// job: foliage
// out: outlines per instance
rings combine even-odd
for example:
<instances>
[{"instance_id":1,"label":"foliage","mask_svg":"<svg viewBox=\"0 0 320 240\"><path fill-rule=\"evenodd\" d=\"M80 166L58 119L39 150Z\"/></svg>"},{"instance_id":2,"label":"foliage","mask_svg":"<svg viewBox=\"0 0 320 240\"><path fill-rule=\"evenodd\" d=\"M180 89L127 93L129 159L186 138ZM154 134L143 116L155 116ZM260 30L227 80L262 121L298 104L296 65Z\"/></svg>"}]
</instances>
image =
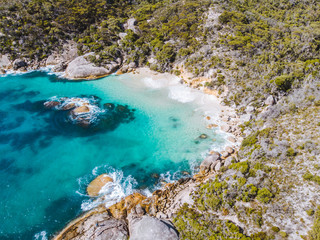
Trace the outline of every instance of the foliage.
<instances>
[{"instance_id":1,"label":"foliage","mask_svg":"<svg viewBox=\"0 0 320 240\"><path fill-rule=\"evenodd\" d=\"M310 232L309 233L309 239L312 240L320 240L320 207L318 206L317 210L314 217L314 223L312 228Z\"/></svg>"}]
</instances>

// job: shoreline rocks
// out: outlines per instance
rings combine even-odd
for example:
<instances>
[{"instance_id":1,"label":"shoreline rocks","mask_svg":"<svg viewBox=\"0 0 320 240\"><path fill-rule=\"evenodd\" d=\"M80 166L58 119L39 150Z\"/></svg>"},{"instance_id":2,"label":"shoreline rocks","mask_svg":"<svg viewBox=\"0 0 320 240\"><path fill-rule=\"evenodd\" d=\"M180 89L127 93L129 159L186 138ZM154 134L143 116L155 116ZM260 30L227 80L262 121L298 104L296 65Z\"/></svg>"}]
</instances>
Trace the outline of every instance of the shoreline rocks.
<instances>
[{"instance_id":1,"label":"shoreline rocks","mask_svg":"<svg viewBox=\"0 0 320 240\"><path fill-rule=\"evenodd\" d=\"M80 79L92 79L101 77L109 75L112 71L102 67L98 67L96 66L92 63L87 60L87 57L92 56L94 56L94 53L89 53L82 56L80 56L76 58L68 64L68 65L65 72L67 78L75 80Z\"/></svg>"},{"instance_id":2,"label":"shoreline rocks","mask_svg":"<svg viewBox=\"0 0 320 240\"><path fill-rule=\"evenodd\" d=\"M152 240L150 239L159 240L178 240L179 236L177 231L174 227L173 224L168 221L158 219L154 217L146 216L136 218L132 219L129 220L130 240Z\"/></svg>"},{"instance_id":3,"label":"shoreline rocks","mask_svg":"<svg viewBox=\"0 0 320 240\"><path fill-rule=\"evenodd\" d=\"M107 183L112 182L113 182L113 179L107 175L106 174L102 174L100 175L92 181L88 185L86 190L88 194L90 197L94 197L98 196L100 191Z\"/></svg>"}]
</instances>

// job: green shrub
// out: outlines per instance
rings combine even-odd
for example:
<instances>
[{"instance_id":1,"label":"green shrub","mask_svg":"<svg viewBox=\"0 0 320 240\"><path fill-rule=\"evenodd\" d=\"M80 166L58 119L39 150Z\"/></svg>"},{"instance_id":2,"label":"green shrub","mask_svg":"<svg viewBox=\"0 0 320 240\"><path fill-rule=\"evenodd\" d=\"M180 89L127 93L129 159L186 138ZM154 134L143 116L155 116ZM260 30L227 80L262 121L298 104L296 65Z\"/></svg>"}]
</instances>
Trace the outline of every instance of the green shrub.
<instances>
[{"instance_id":1,"label":"green shrub","mask_svg":"<svg viewBox=\"0 0 320 240\"><path fill-rule=\"evenodd\" d=\"M271 199L273 196L273 195L267 188L263 188L258 190L257 198L260 202L265 203L269 203Z\"/></svg>"},{"instance_id":2,"label":"green shrub","mask_svg":"<svg viewBox=\"0 0 320 240\"><path fill-rule=\"evenodd\" d=\"M286 232L282 231L280 231L279 234L280 236L284 237L284 238L288 236L288 234Z\"/></svg>"},{"instance_id":3,"label":"green shrub","mask_svg":"<svg viewBox=\"0 0 320 240\"><path fill-rule=\"evenodd\" d=\"M311 230L308 235L309 239L310 240L319 240L320 238L320 208L319 205L315 214L313 226Z\"/></svg>"},{"instance_id":4,"label":"green shrub","mask_svg":"<svg viewBox=\"0 0 320 240\"><path fill-rule=\"evenodd\" d=\"M303 177L305 180L312 181L320 185L320 176L315 175L311 174L308 170L303 176Z\"/></svg>"},{"instance_id":5,"label":"green shrub","mask_svg":"<svg viewBox=\"0 0 320 240\"><path fill-rule=\"evenodd\" d=\"M283 75L276 77L274 80L274 82L279 90L286 91L290 90L294 79L293 80L292 76L288 75Z\"/></svg>"},{"instance_id":6,"label":"green shrub","mask_svg":"<svg viewBox=\"0 0 320 240\"><path fill-rule=\"evenodd\" d=\"M257 144L259 132L255 132L253 133L248 136L242 141L241 148L248 147L249 147L253 146L256 142Z\"/></svg>"},{"instance_id":7,"label":"green shrub","mask_svg":"<svg viewBox=\"0 0 320 240\"><path fill-rule=\"evenodd\" d=\"M291 157L296 155L296 153L294 149L293 148L289 148L286 153L286 156Z\"/></svg>"}]
</instances>

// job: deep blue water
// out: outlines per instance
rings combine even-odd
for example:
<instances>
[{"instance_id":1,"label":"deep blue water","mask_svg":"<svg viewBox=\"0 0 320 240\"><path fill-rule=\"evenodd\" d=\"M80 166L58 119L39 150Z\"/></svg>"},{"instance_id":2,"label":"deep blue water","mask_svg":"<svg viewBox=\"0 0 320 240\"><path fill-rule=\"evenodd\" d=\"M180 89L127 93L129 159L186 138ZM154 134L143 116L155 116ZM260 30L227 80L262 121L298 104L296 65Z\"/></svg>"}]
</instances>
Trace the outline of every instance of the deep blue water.
<instances>
[{"instance_id":1,"label":"deep blue water","mask_svg":"<svg viewBox=\"0 0 320 240\"><path fill-rule=\"evenodd\" d=\"M34 239L36 234L44 230L49 237L83 211L94 205L94 200L88 197L85 190L88 183L101 173L108 173L116 179L112 197L117 198L136 190L146 192L154 190L161 180L181 177L181 171L191 172L190 166L199 161L212 145L217 149L225 144L224 137L219 135L213 130L206 129L203 113L194 102L185 103L174 99L185 98L187 94L179 86L147 87L151 80L130 74L118 76L111 76L95 81L81 81L77 82L63 81L56 76L41 72L32 72L21 75L10 75L0 78L0 239ZM47 100L53 97L75 97L96 99L96 105L103 110L104 103L111 103L125 108L130 112L130 116L125 116L112 112L107 120L92 127L80 127L67 121L69 112L46 109L43 104ZM203 132L209 137L203 140L198 138Z\"/></svg>"}]
</instances>

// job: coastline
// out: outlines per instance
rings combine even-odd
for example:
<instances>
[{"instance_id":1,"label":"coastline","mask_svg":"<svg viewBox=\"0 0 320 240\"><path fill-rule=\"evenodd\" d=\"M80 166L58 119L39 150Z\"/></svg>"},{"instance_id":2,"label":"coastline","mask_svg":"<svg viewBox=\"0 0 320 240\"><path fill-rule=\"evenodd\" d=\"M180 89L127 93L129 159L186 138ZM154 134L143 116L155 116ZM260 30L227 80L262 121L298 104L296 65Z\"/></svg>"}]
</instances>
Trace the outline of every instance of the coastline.
<instances>
[{"instance_id":1,"label":"coastline","mask_svg":"<svg viewBox=\"0 0 320 240\"><path fill-rule=\"evenodd\" d=\"M209 168L204 169L187 179L181 179L173 183L169 183L157 191L153 192L152 196L142 200L150 203L148 208L151 208L149 214L160 219L172 220L172 217L177 209L181 207L184 203L193 203L190 195L196 186L206 181L216 174L214 173L220 170L217 168L211 169L209 165ZM180 85L196 93L199 98L198 101L207 101L214 100L214 104L220 104L212 113L209 109L198 109L204 112L203 117L207 124L207 128L211 129L215 128L226 133L227 146L219 154L220 167L222 166L225 160L229 157L233 158L241 142L237 135L237 141L233 142L227 139L227 138L231 137L236 141L236 137L232 134L240 129L236 127L240 120L240 118L235 114L233 109L229 107L221 105L221 100L214 94L209 94L204 91L204 89L195 89L191 88L185 84ZM164 85L175 85L183 82L182 79L169 73L158 73L146 68L137 68L132 72L127 74L138 74L144 78L150 77L156 81L168 81L155 87L161 87ZM110 210L114 205L107 209L100 205L92 210L85 212L79 217L70 222L59 235L58 235L53 239L63 239L65 238L60 238L64 232L68 231L81 221L85 221L87 216L99 209L98 213L110 212ZM212 149L208 155L214 155L218 152ZM52 66L48 66L48 68L43 68L41 70L49 71ZM127 210L126 217L131 213L132 208ZM9 73L17 73L22 74L26 72L17 71ZM115 217L112 213L110 217ZM60 72L58 75L63 76Z\"/></svg>"},{"instance_id":2,"label":"coastline","mask_svg":"<svg viewBox=\"0 0 320 240\"><path fill-rule=\"evenodd\" d=\"M234 110L230 107L221 105L221 100L214 94L207 94L204 89L195 89L191 88L185 84L180 85L198 93L202 97L208 97L215 100L215 104L219 104L219 111L211 112L205 109L203 117L207 124L207 128L211 129L216 128L220 131L226 134L226 144L220 153L211 149L208 156L219 156L215 158L216 163L213 168L206 163L202 166L206 159L201 163L199 171L193 174L191 178L182 178L172 183L168 183L159 189L153 192L150 197L143 196L137 192L124 198L119 202L107 208L102 204L90 210L85 212L65 226L65 228L56 235L53 239L68 239L68 234L77 235L85 235L85 232L77 233L77 229L82 229L82 224L92 224L92 216L96 215L105 214L109 217L120 220L130 221L129 219L136 214L137 208L143 207L143 214L137 214L140 216L148 215L171 222L172 218L177 210L185 203L192 204L191 194L198 185L207 181L215 176L227 160L229 165L233 159L237 159L236 154L241 143L240 131L237 126L241 121L240 117L236 115ZM170 73L160 73L153 71L145 67L143 68L138 68L127 74L138 74L144 78L151 78L156 81L164 81L166 82L152 87L159 88L170 84L174 85L178 82L183 83L182 79ZM132 196L134 200L130 199Z\"/></svg>"}]
</instances>

